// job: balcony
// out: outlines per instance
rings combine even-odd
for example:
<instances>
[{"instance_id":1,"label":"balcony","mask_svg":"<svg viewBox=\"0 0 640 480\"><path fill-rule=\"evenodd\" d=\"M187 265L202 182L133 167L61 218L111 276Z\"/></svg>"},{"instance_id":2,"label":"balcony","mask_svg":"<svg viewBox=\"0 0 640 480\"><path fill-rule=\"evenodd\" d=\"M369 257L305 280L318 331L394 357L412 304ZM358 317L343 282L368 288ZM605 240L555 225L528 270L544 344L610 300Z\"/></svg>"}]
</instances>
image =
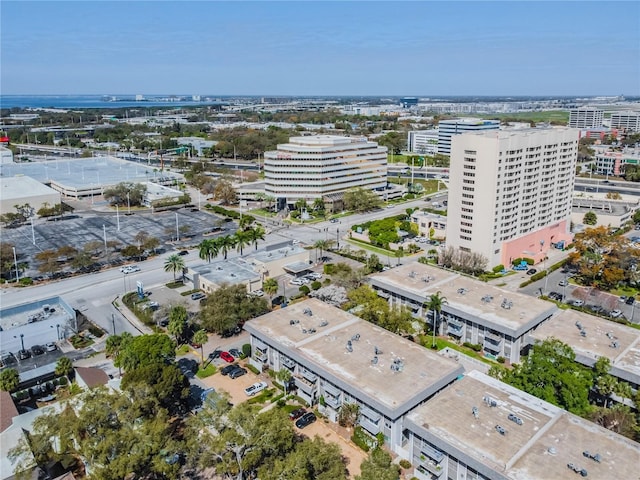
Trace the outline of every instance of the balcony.
<instances>
[{"instance_id":1,"label":"balcony","mask_svg":"<svg viewBox=\"0 0 640 480\"><path fill-rule=\"evenodd\" d=\"M266 363L268 359L268 352L257 349L256 349L253 354L253 358L258 361L264 363Z\"/></svg>"},{"instance_id":2,"label":"balcony","mask_svg":"<svg viewBox=\"0 0 640 480\"><path fill-rule=\"evenodd\" d=\"M290 369L296 368L295 367L295 362L292 360L286 357L281 357L281 361L284 366Z\"/></svg>"},{"instance_id":3,"label":"balcony","mask_svg":"<svg viewBox=\"0 0 640 480\"><path fill-rule=\"evenodd\" d=\"M502 342L503 338L498 335L487 332L486 331L484 335L485 341L487 340L497 345L498 345Z\"/></svg>"},{"instance_id":4,"label":"balcony","mask_svg":"<svg viewBox=\"0 0 640 480\"><path fill-rule=\"evenodd\" d=\"M317 388L315 383L310 382L304 378L298 375L293 376L296 387L300 390L305 393L310 397L312 397Z\"/></svg>"},{"instance_id":5,"label":"balcony","mask_svg":"<svg viewBox=\"0 0 640 480\"><path fill-rule=\"evenodd\" d=\"M434 463L429 461L424 463L420 462L415 462L419 464L418 465L415 471L416 475L418 473L425 475L421 477L417 476L417 478L422 478L430 480L439 478L442 474L444 470L440 465Z\"/></svg>"}]
</instances>

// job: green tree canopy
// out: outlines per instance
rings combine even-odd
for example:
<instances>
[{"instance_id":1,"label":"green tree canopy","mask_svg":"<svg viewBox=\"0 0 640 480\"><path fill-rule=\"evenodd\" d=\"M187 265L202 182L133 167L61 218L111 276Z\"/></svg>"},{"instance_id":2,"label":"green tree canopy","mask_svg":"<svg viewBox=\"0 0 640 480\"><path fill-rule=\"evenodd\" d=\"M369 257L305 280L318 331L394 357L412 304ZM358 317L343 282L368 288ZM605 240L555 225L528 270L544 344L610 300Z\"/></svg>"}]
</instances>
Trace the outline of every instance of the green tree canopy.
<instances>
[{"instance_id":1,"label":"green tree canopy","mask_svg":"<svg viewBox=\"0 0 640 480\"><path fill-rule=\"evenodd\" d=\"M105 199L113 206L117 205L121 207L128 206L128 205L137 206L142 205L147 188L146 185L140 183L126 182L122 182L114 186L106 189L105 189L103 194Z\"/></svg>"},{"instance_id":2,"label":"green tree canopy","mask_svg":"<svg viewBox=\"0 0 640 480\"><path fill-rule=\"evenodd\" d=\"M586 212L583 218L583 223L586 225L592 225L592 226L597 224L597 214L592 211Z\"/></svg>"},{"instance_id":3,"label":"green tree canopy","mask_svg":"<svg viewBox=\"0 0 640 480\"><path fill-rule=\"evenodd\" d=\"M400 476L400 471L398 466L392 463L392 459L390 454L380 448L374 448L369 454L368 458L363 461L361 465L361 475L355 478L358 480L399 480Z\"/></svg>"},{"instance_id":4,"label":"green tree canopy","mask_svg":"<svg viewBox=\"0 0 640 480\"><path fill-rule=\"evenodd\" d=\"M240 324L250 319L270 311L266 299L247 295L245 285L223 285L205 300L204 304L201 311L201 324L208 332L222 333L233 329Z\"/></svg>"},{"instance_id":5,"label":"green tree canopy","mask_svg":"<svg viewBox=\"0 0 640 480\"><path fill-rule=\"evenodd\" d=\"M7 368L0 372L0 390L10 392L12 392L18 388L20 381L18 372L12 368Z\"/></svg>"},{"instance_id":6,"label":"green tree canopy","mask_svg":"<svg viewBox=\"0 0 640 480\"><path fill-rule=\"evenodd\" d=\"M165 363L171 363L175 358L175 344L166 334L149 334L133 337L122 346L118 357L119 363L126 371L152 364Z\"/></svg>"},{"instance_id":7,"label":"green tree canopy","mask_svg":"<svg viewBox=\"0 0 640 480\"><path fill-rule=\"evenodd\" d=\"M73 365L71 359L63 356L59 358L56 364L55 371L56 375L62 375L69 376L73 370Z\"/></svg>"},{"instance_id":8,"label":"green tree canopy","mask_svg":"<svg viewBox=\"0 0 640 480\"><path fill-rule=\"evenodd\" d=\"M182 413L186 410L189 393L189 381L176 365L161 363L152 363L127 371L123 377L121 384L122 389L128 392L132 398L137 399L141 413L148 415L154 415L158 412L157 405L172 413Z\"/></svg>"},{"instance_id":9,"label":"green tree canopy","mask_svg":"<svg viewBox=\"0 0 640 480\"><path fill-rule=\"evenodd\" d=\"M172 254L165 260L164 267L165 272L173 272L174 281L175 281L177 272L181 273L185 267L185 263L181 255L176 254Z\"/></svg>"}]
</instances>

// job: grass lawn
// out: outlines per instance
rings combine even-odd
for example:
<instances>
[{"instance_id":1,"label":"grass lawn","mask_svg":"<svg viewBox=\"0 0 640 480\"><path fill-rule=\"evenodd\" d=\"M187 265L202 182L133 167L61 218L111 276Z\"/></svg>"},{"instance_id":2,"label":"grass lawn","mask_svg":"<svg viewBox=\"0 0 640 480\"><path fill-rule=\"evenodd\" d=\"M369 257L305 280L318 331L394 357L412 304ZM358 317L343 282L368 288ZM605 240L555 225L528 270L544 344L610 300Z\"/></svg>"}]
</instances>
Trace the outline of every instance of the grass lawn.
<instances>
[{"instance_id":1,"label":"grass lawn","mask_svg":"<svg viewBox=\"0 0 640 480\"><path fill-rule=\"evenodd\" d=\"M471 116L489 119L514 119L520 121L549 122L554 121L567 123L569 118L569 112L566 110L548 110L550 111L527 112L523 112L483 114L474 114Z\"/></svg>"},{"instance_id":2,"label":"grass lawn","mask_svg":"<svg viewBox=\"0 0 640 480\"><path fill-rule=\"evenodd\" d=\"M355 246L361 247L363 249L371 251L378 254L395 258L395 251L389 250L384 249L379 247L373 246L368 243L359 240L353 239L347 239L346 241L351 244Z\"/></svg>"},{"instance_id":3,"label":"grass lawn","mask_svg":"<svg viewBox=\"0 0 640 480\"><path fill-rule=\"evenodd\" d=\"M195 375L199 378L205 378L215 374L216 370L216 367L212 364L210 362L210 364L206 366L207 367L203 369L200 367Z\"/></svg>"},{"instance_id":4,"label":"grass lawn","mask_svg":"<svg viewBox=\"0 0 640 480\"><path fill-rule=\"evenodd\" d=\"M166 284L164 285L167 287L173 289L182 287L185 284L181 281L173 281Z\"/></svg>"},{"instance_id":5,"label":"grass lawn","mask_svg":"<svg viewBox=\"0 0 640 480\"><path fill-rule=\"evenodd\" d=\"M437 351L447 347L457 351L479 360L491 366L503 365L495 361L489 359L476 352L473 350L449 341L438 337L436 337L436 341ZM423 341L425 348L430 348L432 344L432 337L426 335Z\"/></svg>"},{"instance_id":6,"label":"grass lawn","mask_svg":"<svg viewBox=\"0 0 640 480\"><path fill-rule=\"evenodd\" d=\"M274 217L275 215L274 213L265 209L261 209L260 208L256 209L253 209L248 212L251 215L257 217Z\"/></svg>"},{"instance_id":7,"label":"grass lawn","mask_svg":"<svg viewBox=\"0 0 640 480\"><path fill-rule=\"evenodd\" d=\"M176 349L176 355L184 355L188 353L189 353L190 350L188 345L184 344L182 345Z\"/></svg>"}]
</instances>

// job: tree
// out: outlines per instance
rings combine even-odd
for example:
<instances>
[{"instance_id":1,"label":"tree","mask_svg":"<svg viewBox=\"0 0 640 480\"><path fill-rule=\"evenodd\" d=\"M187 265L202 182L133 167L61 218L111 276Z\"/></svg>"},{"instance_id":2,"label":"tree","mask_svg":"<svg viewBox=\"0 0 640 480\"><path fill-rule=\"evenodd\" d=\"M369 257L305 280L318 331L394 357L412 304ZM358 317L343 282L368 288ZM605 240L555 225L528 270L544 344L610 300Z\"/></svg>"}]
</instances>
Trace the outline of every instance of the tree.
<instances>
[{"instance_id":1,"label":"tree","mask_svg":"<svg viewBox=\"0 0 640 480\"><path fill-rule=\"evenodd\" d=\"M334 443L328 443L317 436L312 439L306 439L295 444L295 448L285 456L282 456L275 460L273 467L267 464L260 468L258 477L263 480L344 480L348 478L344 460L339 446Z\"/></svg>"},{"instance_id":2,"label":"tree","mask_svg":"<svg viewBox=\"0 0 640 480\"><path fill-rule=\"evenodd\" d=\"M345 288L340 286L334 285L329 285L327 286L310 292L309 296L313 298L317 298L322 301L328 304L339 307L348 301L346 290Z\"/></svg>"},{"instance_id":3,"label":"tree","mask_svg":"<svg viewBox=\"0 0 640 480\"><path fill-rule=\"evenodd\" d=\"M343 403L340 407L338 413L337 420L340 425L344 427L352 428L357 425L358 418L360 414L360 406L356 403Z\"/></svg>"},{"instance_id":4,"label":"tree","mask_svg":"<svg viewBox=\"0 0 640 480\"><path fill-rule=\"evenodd\" d=\"M214 258L218 256L220 252L220 242L216 239L205 239L198 245L199 251L199 257L202 259L206 259L209 263Z\"/></svg>"},{"instance_id":5,"label":"tree","mask_svg":"<svg viewBox=\"0 0 640 480\"><path fill-rule=\"evenodd\" d=\"M322 240L317 240L314 244L314 248L316 248L316 250L320 250L320 260L322 261L323 256L323 252L329 250L335 242L332 240L324 240L320 239Z\"/></svg>"},{"instance_id":6,"label":"tree","mask_svg":"<svg viewBox=\"0 0 640 480\"><path fill-rule=\"evenodd\" d=\"M113 206L119 205L118 206L122 207L130 205L134 206L138 206L142 205L147 189L146 185L140 183L126 182L122 182L114 186L105 189L103 195L106 200Z\"/></svg>"},{"instance_id":7,"label":"tree","mask_svg":"<svg viewBox=\"0 0 640 480\"><path fill-rule=\"evenodd\" d=\"M56 364L55 371L55 375L65 376L69 376L73 370L73 365L71 359L63 356L59 358Z\"/></svg>"},{"instance_id":8,"label":"tree","mask_svg":"<svg viewBox=\"0 0 640 480\"><path fill-rule=\"evenodd\" d=\"M265 299L248 296L244 285L222 285L214 294L207 297L201 310L201 324L208 332L222 333L233 330L239 325L250 319L268 312L269 308Z\"/></svg>"},{"instance_id":9,"label":"tree","mask_svg":"<svg viewBox=\"0 0 640 480\"><path fill-rule=\"evenodd\" d=\"M257 252L258 242L260 240L265 241L265 230L262 226L258 225L258 226L251 228L246 231L249 240L254 246Z\"/></svg>"},{"instance_id":10,"label":"tree","mask_svg":"<svg viewBox=\"0 0 640 480\"><path fill-rule=\"evenodd\" d=\"M279 285L277 280L274 278L269 278L264 281L262 288L265 293L270 296L270 303L272 302L274 295L276 295L279 289Z\"/></svg>"},{"instance_id":11,"label":"tree","mask_svg":"<svg viewBox=\"0 0 640 480\"><path fill-rule=\"evenodd\" d=\"M592 226L597 224L597 215L592 211L586 212L583 218L583 223L586 225L592 225Z\"/></svg>"},{"instance_id":12,"label":"tree","mask_svg":"<svg viewBox=\"0 0 640 480\"><path fill-rule=\"evenodd\" d=\"M174 336L175 340L179 346L182 342L183 336L187 327L188 313L185 307L181 305L177 305L172 307L169 313L169 322L167 326L167 329L170 334Z\"/></svg>"},{"instance_id":13,"label":"tree","mask_svg":"<svg viewBox=\"0 0 640 480\"><path fill-rule=\"evenodd\" d=\"M227 259L228 253L231 249L235 247L236 243L235 235L228 235L224 236L218 238L218 244L221 252L225 260Z\"/></svg>"},{"instance_id":14,"label":"tree","mask_svg":"<svg viewBox=\"0 0 640 480\"><path fill-rule=\"evenodd\" d=\"M511 371L500 367L493 367L489 370L489 374L517 388L578 415L587 415L591 410L588 398L588 393L593 381L592 373L586 368L575 362L575 354L571 348L554 337L533 345L528 356L519 364L514 365Z\"/></svg>"},{"instance_id":15,"label":"tree","mask_svg":"<svg viewBox=\"0 0 640 480\"><path fill-rule=\"evenodd\" d=\"M251 244L251 239L247 231L239 230L234 234L235 245L237 250L242 257L244 247Z\"/></svg>"},{"instance_id":16,"label":"tree","mask_svg":"<svg viewBox=\"0 0 640 480\"><path fill-rule=\"evenodd\" d=\"M216 185L213 193L214 199L220 201L223 205L227 205L231 204L236 203L237 199L237 194L235 190L230 182L226 180L219 180Z\"/></svg>"},{"instance_id":17,"label":"tree","mask_svg":"<svg viewBox=\"0 0 640 480\"><path fill-rule=\"evenodd\" d=\"M183 259L180 255L176 254L172 254L165 260L164 267L165 272L173 272L174 282L176 279L176 272L182 272L185 267L185 263Z\"/></svg>"},{"instance_id":18,"label":"tree","mask_svg":"<svg viewBox=\"0 0 640 480\"><path fill-rule=\"evenodd\" d=\"M397 464L392 463L392 459L390 454L378 447L372 450L369 454L368 458L363 461L361 465L361 475L356 477L356 480L399 480L400 476L400 470Z\"/></svg>"},{"instance_id":19,"label":"tree","mask_svg":"<svg viewBox=\"0 0 640 480\"><path fill-rule=\"evenodd\" d=\"M189 380L175 364L152 363L127 371L122 379L121 388L128 393L135 402L142 415L149 417L157 414L162 407L173 414L186 412L189 395Z\"/></svg>"},{"instance_id":20,"label":"tree","mask_svg":"<svg viewBox=\"0 0 640 480\"><path fill-rule=\"evenodd\" d=\"M432 312L433 317L433 321L432 325L433 333L432 348L435 348L436 344L435 338L440 326L440 315L442 308L442 306L448 303L447 299L443 296L441 291L437 291L436 293L431 295L428 301L425 306L428 310Z\"/></svg>"},{"instance_id":21,"label":"tree","mask_svg":"<svg viewBox=\"0 0 640 480\"><path fill-rule=\"evenodd\" d=\"M118 356L119 364L127 371L147 365L161 363L171 363L175 358L175 344L166 334L150 334L133 337L122 346Z\"/></svg>"},{"instance_id":22,"label":"tree","mask_svg":"<svg viewBox=\"0 0 640 480\"><path fill-rule=\"evenodd\" d=\"M287 387L292 377L292 375L291 371L287 368L281 368L276 374L276 379L283 385L285 396L287 393Z\"/></svg>"},{"instance_id":23,"label":"tree","mask_svg":"<svg viewBox=\"0 0 640 480\"><path fill-rule=\"evenodd\" d=\"M367 273L372 273L382 271L383 265L380 261L378 256L374 254L371 254L368 258L366 264L365 269Z\"/></svg>"},{"instance_id":24,"label":"tree","mask_svg":"<svg viewBox=\"0 0 640 480\"><path fill-rule=\"evenodd\" d=\"M365 190L361 188L358 188L349 190L344 193L344 201L345 209L355 211L361 213L378 207L382 204L382 200L373 192L369 190Z\"/></svg>"},{"instance_id":25,"label":"tree","mask_svg":"<svg viewBox=\"0 0 640 480\"><path fill-rule=\"evenodd\" d=\"M8 392L12 392L16 390L20 383L19 374L14 368L8 368L0 372L0 390Z\"/></svg>"},{"instance_id":26,"label":"tree","mask_svg":"<svg viewBox=\"0 0 640 480\"><path fill-rule=\"evenodd\" d=\"M203 329L199 329L199 330L195 332L192 339L193 343L200 345L201 355L201 365L204 365L204 359L205 359L203 351L204 345L208 340L207 332Z\"/></svg>"}]
</instances>

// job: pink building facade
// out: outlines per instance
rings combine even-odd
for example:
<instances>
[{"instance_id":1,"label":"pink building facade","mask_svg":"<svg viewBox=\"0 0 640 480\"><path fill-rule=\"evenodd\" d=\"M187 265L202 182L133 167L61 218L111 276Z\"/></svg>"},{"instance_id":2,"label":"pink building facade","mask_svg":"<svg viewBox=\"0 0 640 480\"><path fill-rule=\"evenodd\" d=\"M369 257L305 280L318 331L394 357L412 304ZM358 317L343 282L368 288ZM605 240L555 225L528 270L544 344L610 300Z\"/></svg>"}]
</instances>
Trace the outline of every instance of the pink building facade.
<instances>
[{"instance_id":1,"label":"pink building facade","mask_svg":"<svg viewBox=\"0 0 640 480\"><path fill-rule=\"evenodd\" d=\"M518 238L503 242L502 247L502 265L510 266L513 260L517 258L532 258L536 264L543 261L554 244L564 241L565 246L569 244L573 241L573 236L570 232L570 225L568 220L563 220Z\"/></svg>"}]
</instances>

